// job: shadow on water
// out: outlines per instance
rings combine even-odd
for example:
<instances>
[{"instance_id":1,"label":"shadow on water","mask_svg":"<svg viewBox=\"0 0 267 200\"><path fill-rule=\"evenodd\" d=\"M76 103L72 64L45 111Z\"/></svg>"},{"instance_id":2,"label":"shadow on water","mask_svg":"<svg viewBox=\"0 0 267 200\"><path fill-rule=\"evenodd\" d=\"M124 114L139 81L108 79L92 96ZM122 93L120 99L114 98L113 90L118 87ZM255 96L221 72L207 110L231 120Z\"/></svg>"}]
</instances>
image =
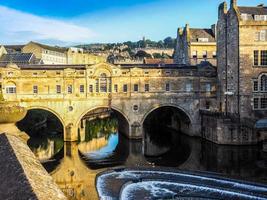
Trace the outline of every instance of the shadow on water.
<instances>
[{"instance_id":1,"label":"shadow on water","mask_svg":"<svg viewBox=\"0 0 267 200\"><path fill-rule=\"evenodd\" d=\"M144 140L128 140L118 129L118 123L116 118L111 117L103 119L96 119L86 123L86 130L84 134L80 133L79 136L80 141L72 143L64 143L62 134L58 133L58 127L53 129L51 125L52 120L36 132L30 132L32 124L25 121L23 123L25 127L31 137L28 142L29 147L40 160L46 169L52 176L59 186L70 199L97 199L97 193L95 189L95 175L110 167L120 166L133 167L142 167L151 168L155 166L170 167L177 169L193 171L201 171L207 173L217 173L226 176L240 179L251 180L256 182L267 183L267 154L262 152L258 146L247 146L243 147L235 146L221 146L210 143L197 138L192 138L184 135L168 126L152 126L148 123L144 129ZM33 116L29 119L32 120Z\"/></svg>"}]
</instances>

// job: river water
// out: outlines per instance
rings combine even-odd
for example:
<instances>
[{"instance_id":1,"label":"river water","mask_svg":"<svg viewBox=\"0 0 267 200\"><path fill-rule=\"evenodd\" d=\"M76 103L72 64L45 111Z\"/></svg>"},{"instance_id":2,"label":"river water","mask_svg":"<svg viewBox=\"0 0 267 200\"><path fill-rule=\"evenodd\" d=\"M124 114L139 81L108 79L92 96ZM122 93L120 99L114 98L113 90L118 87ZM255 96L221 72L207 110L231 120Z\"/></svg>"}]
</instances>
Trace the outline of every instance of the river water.
<instances>
[{"instance_id":1,"label":"river water","mask_svg":"<svg viewBox=\"0 0 267 200\"><path fill-rule=\"evenodd\" d=\"M147 169L155 169L159 167L170 170L178 170L204 172L221 175L231 178L250 181L267 184L267 154L262 152L260 146L219 146L203 140L186 136L178 132L165 127L147 127L145 130L145 140L129 140L117 131L118 124L115 118L107 118L87 122L85 134L79 133L79 142L64 142L62 135L54 132L44 131L46 133L33 136L29 139L28 144L31 149L40 160L45 168L69 199L81 200L86 199L98 199L96 188L96 175L101 172L112 167L116 167L123 166L133 168L143 167Z\"/></svg>"}]
</instances>

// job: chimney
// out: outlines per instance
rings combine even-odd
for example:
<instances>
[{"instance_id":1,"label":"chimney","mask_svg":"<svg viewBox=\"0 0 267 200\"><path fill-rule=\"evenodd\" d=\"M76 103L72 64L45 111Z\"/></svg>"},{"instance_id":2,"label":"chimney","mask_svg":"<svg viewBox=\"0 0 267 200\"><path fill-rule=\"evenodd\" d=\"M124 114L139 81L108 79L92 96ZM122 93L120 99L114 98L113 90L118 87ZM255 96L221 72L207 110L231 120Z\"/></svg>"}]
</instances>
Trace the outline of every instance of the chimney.
<instances>
[{"instance_id":1,"label":"chimney","mask_svg":"<svg viewBox=\"0 0 267 200\"><path fill-rule=\"evenodd\" d=\"M212 24L214 25L211 25L211 27L213 34L215 37L216 39L216 27L217 29L216 24Z\"/></svg>"},{"instance_id":2,"label":"chimney","mask_svg":"<svg viewBox=\"0 0 267 200\"><path fill-rule=\"evenodd\" d=\"M224 16L226 13L227 15L227 4L228 3L224 2L220 4L218 10L218 18L220 18Z\"/></svg>"},{"instance_id":3,"label":"chimney","mask_svg":"<svg viewBox=\"0 0 267 200\"><path fill-rule=\"evenodd\" d=\"M237 0L231 0L231 8L233 8L237 7Z\"/></svg>"}]
</instances>

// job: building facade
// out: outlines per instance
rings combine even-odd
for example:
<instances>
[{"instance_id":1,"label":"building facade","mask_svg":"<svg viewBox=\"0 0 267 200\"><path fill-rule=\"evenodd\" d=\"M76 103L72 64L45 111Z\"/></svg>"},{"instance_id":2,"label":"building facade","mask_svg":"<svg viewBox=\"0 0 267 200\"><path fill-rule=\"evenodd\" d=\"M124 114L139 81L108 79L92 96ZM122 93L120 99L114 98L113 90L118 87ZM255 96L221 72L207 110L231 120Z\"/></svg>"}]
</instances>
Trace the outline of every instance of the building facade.
<instances>
[{"instance_id":1,"label":"building facade","mask_svg":"<svg viewBox=\"0 0 267 200\"><path fill-rule=\"evenodd\" d=\"M129 138L143 138L143 124L145 119L148 114L156 109L168 106L177 109L177 116L186 116L181 118L179 128L189 135L200 136L200 128L199 109L207 109L214 110L216 105L216 68L209 66L204 66L200 67L192 66L183 67L174 65L162 67L145 65L132 65L118 66L105 63L101 63L96 65L20 65L10 64L0 68L0 77L1 96L7 102L19 102L21 106L31 109L44 109L52 112L60 119L65 130L65 140L77 140L78 125L83 117L90 111L98 108L109 107L118 112L119 112L130 128L125 128Z\"/></svg>"},{"instance_id":2,"label":"building facade","mask_svg":"<svg viewBox=\"0 0 267 200\"><path fill-rule=\"evenodd\" d=\"M239 115L242 118L250 117L257 119L262 118L267 116L267 100L266 96L267 92L267 72L265 68L267 65L267 8L262 5L255 7L244 7L238 6L236 0L232 0L228 11L226 3L221 4L219 8L218 31L218 38L217 42L218 52L218 86L220 86L219 91L219 106L222 111Z\"/></svg>"},{"instance_id":3,"label":"building facade","mask_svg":"<svg viewBox=\"0 0 267 200\"><path fill-rule=\"evenodd\" d=\"M183 28L179 28L177 34L177 44L175 49L174 58L175 63L179 64L188 65L195 65L199 64L204 61L206 62L210 62L212 66L216 66L216 30L216 26L214 25L209 29L190 28L188 24Z\"/></svg>"},{"instance_id":4,"label":"building facade","mask_svg":"<svg viewBox=\"0 0 267 200\"><path fill-rule=\"evenodd\" d=\"M37 59L42 60L43 63L46 64L66 64L67 62L67 57L66 53L67 49L66 48L56 47L49 46L34 42L30 42L24 46L22 50L23 53L33 53Z\"/></svg>"},{"instance_id":5,"label":"building facade","mask_svg":"<svg viewBox=\"0 0 267 200\"><path fill-rule=\"evenodd\" d=\"M70 47L66 53L67 55L67 64L75 65L76 64L96 64L104 62L106 62L106 58L104 56L100 56L89 53L83 50L82 48Z\"/></svg>"}]
</instances>

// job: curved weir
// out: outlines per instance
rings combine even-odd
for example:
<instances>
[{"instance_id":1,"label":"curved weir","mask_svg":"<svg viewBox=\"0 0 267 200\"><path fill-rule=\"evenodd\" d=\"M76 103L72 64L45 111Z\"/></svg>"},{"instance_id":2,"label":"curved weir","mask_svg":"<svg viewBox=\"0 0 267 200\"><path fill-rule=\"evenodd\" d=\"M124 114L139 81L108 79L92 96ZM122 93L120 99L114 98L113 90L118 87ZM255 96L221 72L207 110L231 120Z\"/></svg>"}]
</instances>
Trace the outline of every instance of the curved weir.
<instances>
[{"instance_id":1,"label":"curved weir","mask_svg":"<svg viewBox=\"0 0 267 200\"><path fill-rule=\"evenodd\" d=\"M267 188L263 185L219 177L212 174L191 173L176 171L176 172L160 169L149 170L145 169L126 169L123 168L119 169L109 170L99 175L96 182L98 193L101 199L158 199L156 198L165 199L227 199L255 199L259 200L267 199Z\"/></svg>"}]
</instances>

